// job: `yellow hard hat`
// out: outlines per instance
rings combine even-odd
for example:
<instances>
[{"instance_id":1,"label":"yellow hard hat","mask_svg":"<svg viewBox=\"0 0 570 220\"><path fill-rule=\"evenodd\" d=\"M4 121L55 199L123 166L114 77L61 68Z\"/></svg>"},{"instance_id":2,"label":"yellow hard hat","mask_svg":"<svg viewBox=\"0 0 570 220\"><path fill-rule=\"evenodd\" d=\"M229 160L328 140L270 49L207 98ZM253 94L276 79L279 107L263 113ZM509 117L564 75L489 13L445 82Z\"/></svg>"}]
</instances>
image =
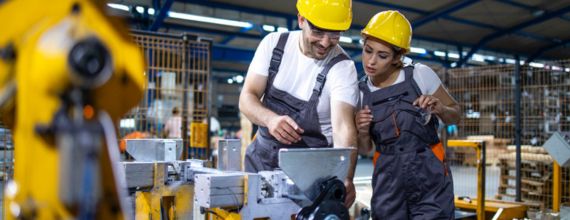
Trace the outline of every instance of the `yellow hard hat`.
<instances>
[{"instance_id":1,"label":"yellow hard hat","mask_svg":"<svg viewBox=\"0 0 570 220\"><path fill-rule=\"evenodd\" d=\"M352 17L352 13L351 0L298 0L296 6L299 12L299 14L309 20L315 26L323 29L339 31L344 31L350 28Z\"/></svg>"},{"instance_id":2,"label":"yellow hard hat","mask_svg":"<svg viewBox=\"0 0 570 220\"><path fill-rule=\"evenodd\" d=\"M367 25L362 31L361 33L384 41L388 43L406 50L409 51L411 42L412 30L410 23L401 13L397 11L390 10L378 13L371 19Z\"/></svg>"}]
</instances>

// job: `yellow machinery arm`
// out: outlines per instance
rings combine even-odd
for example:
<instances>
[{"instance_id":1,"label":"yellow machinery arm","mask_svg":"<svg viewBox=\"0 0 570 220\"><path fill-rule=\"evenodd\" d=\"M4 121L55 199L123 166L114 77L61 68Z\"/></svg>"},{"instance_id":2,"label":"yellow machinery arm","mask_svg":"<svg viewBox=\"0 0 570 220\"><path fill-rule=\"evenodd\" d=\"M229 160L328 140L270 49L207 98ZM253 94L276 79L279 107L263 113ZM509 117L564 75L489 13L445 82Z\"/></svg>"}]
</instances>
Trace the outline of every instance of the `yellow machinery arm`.
<instances>
[{"instance_id":1,"label":"yellow machinery arm","mask_svg":"<svg viewBox=\"0 0 570 220\"><path fill-rule=\"evenodd\" d=\"M60 0L54 1L32 0L13 0L0 4L0 17L3 21L0 37L0 112L5 122L13 131L15 153L15 171L13 181L7 184L5 198L5 219L66 219L70 218L93 219L124 219L124 212L117 180L121 180L115 166L118 155L115 125L121 116L140 101L145 83L144 68L144 59L138 47L131 42L121 23L105 15L103 2L84 0Z\"/></svg>"}]
</instances>

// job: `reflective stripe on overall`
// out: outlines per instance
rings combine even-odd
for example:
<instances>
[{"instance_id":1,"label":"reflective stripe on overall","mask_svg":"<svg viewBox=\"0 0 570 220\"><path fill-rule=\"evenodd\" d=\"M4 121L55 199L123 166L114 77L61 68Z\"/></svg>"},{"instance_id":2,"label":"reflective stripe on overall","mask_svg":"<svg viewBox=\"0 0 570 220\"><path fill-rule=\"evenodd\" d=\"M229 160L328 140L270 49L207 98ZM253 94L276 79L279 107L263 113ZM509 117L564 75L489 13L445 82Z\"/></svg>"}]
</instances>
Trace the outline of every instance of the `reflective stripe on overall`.
<instances>
[{"instance_id":1,"label":"reflective stripe on overall","mask_svg":"<svg viewBox=\"0 0 570 220\"><path fill-rule=\"evenodd\" d=\"M369 90L367 83L367 77L359 82L360 89L363 93L362 105L368 105L373 115L373 121L370 128L371 138L376 146L376 150L372 183L373 193L371 204L374 219L454 219L453 187L451 173L445 163L445 153L437 134L438 119L434 115L425 126L417 107L411 104L422 94L413 77L413 66L408 66L404 68L405 81L373 92Z\"/></svg>"},{"instance_id":2,"label":"reflective stripe on overall","mask_svg":"<svg viewBox=\"0 0 570 220\"><path fill-rule=\"evenodd\" d=\"M346 54L340 54L329 61L325 66L322 72L318 74L314 88L308 101L301 100L285 92L274 87L273 82L277 74L289 33L283 33L280 37L277 46L274 48L269 69L267 84L263 99L263 105L267 108L279 115L287 115L293 119L304 131L301 141L290 145L280 143L271 135L266 127L259 127L255 140L250 145L246 151L244 162L246 172L256 172L266 170L273 170L278 167L278 151L282 148L306 148L333 147L328 142L326 137L322 134L317 112L317 105L329 70L338 62L349 59Z\"/></svg>"}]
</instances>

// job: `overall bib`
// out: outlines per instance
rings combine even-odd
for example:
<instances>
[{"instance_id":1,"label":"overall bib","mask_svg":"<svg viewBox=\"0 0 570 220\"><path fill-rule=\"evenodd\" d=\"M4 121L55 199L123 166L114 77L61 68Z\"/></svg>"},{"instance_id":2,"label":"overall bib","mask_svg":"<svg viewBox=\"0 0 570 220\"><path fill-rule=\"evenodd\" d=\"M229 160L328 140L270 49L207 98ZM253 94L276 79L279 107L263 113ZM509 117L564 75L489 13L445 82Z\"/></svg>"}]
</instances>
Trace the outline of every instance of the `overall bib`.
<instances>
[{"instance_id":1,"label":"overall bib","mask_svg":"<svg viewBox=\"0 0 570 220\"><path fill-rule=\"evenodd\" d=\"M375 144L376 150L372 182L373 194L371 203L373 219L403 220L408 219L454 219L454 201L452 177L449 169L445 162L444 150L437 134L438 119L433 115L427 124L421 120L425 120L420 113L419 108L411 104L422 94L413 77L413 66L404 67L405 81L373 92L370 91L366 81L367 77L359 82L360 89L363 93L362 105L368 105L372 112L373 118L370 129L371 138Z\"/></svg>"},{"instance_id":2,"label":"overall bib","mask_svg":"<svg viewBox=\"0 0 570 220\"><path fill-rule=\"evenodd\" d=\"M321 73L318 74L316 82L311 95L308 101L301 100L284 91L278 89L273 86L273 82L278 72L280 63L283 55L288 36L288 32L280 35L277 46L274 48L268 72L268 78L263 100L263 105L267 108L279 115L287 115L293 119L304 131L301 141L289 145L283 144L276 140L269 132L268 128L260 126L255 139L247 148L244 162L246 172L256 172L268 170L270 171L278 168L278 151L282 148L309 148L332 147L328 142L326 137L322 134L317 112L317 105L329 70L338 62L349 59L345 54L340 54L329 61L325 66Z\"/></svg>"}]
</instances>

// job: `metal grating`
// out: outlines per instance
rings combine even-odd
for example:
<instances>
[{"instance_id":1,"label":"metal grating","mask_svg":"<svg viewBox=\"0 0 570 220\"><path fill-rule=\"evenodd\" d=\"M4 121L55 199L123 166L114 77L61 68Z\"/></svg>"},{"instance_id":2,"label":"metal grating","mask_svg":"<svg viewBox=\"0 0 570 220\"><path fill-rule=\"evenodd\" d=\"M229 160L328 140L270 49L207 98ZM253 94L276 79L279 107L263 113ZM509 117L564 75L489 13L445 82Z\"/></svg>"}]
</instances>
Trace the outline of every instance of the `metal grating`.
<instances>
[{"instance_id":1,"label":"metal grating","mask_svg":"<svg viewBox=\"0 0 570 220\"><path fill-rule=\"evenodd\" d=\"M190 123L208 124L209 104L208 92L210 75L211 42L192 35L185 34L181 35L170 35L147 32L134 32L132 36L145 55L148 67L146 74L148 82L143 101L127 115L122 119L119 130L121 137L166 138L165 123L172 117L173 108L178 108L181 113L181 129L179 137L183 139L185 147L183 153L184 158L191 158L208 159L210 154L208 146L193 146L190 141Z\"/></svg>"},{"instance_id":2,"label":"metal grating","mask_svg":"<svg viewBox=\"0 0 570 220\"><path fill-rule=\"evenodd\" d=\"M488 139L487 158L487 165L497 165L491 169L499 169L488 173L499 173L497 177L487 177L487 188L495 186L496 198L513 201L516 193L515 188L515 145L516 119L515 110L520 109L521 119L520 129L521 133L522 156L521 171L521 199L533 210L546 211L553 208L552 197L553 190L552 185L553 168L552 159L540 146L556 131L570 131L570 68L570 60L563 60L541 67L532 67L525 65L520 67L520 79L517 83L515 75L516 71L515 65L500 65L441 70L440 74L446 77L447 86L451 94L460 103L463 113L462 121L455 127L448 128L449 138L457 139L470 138L479 138ZM567 190L570 182L570 169L562 168L562 184L561 199L562 205L570 205L570 191ZM516 84L520 82L520 108L516 105ZM466 161L460 161L461 165Z\"/></svg>"}]
</instances>

